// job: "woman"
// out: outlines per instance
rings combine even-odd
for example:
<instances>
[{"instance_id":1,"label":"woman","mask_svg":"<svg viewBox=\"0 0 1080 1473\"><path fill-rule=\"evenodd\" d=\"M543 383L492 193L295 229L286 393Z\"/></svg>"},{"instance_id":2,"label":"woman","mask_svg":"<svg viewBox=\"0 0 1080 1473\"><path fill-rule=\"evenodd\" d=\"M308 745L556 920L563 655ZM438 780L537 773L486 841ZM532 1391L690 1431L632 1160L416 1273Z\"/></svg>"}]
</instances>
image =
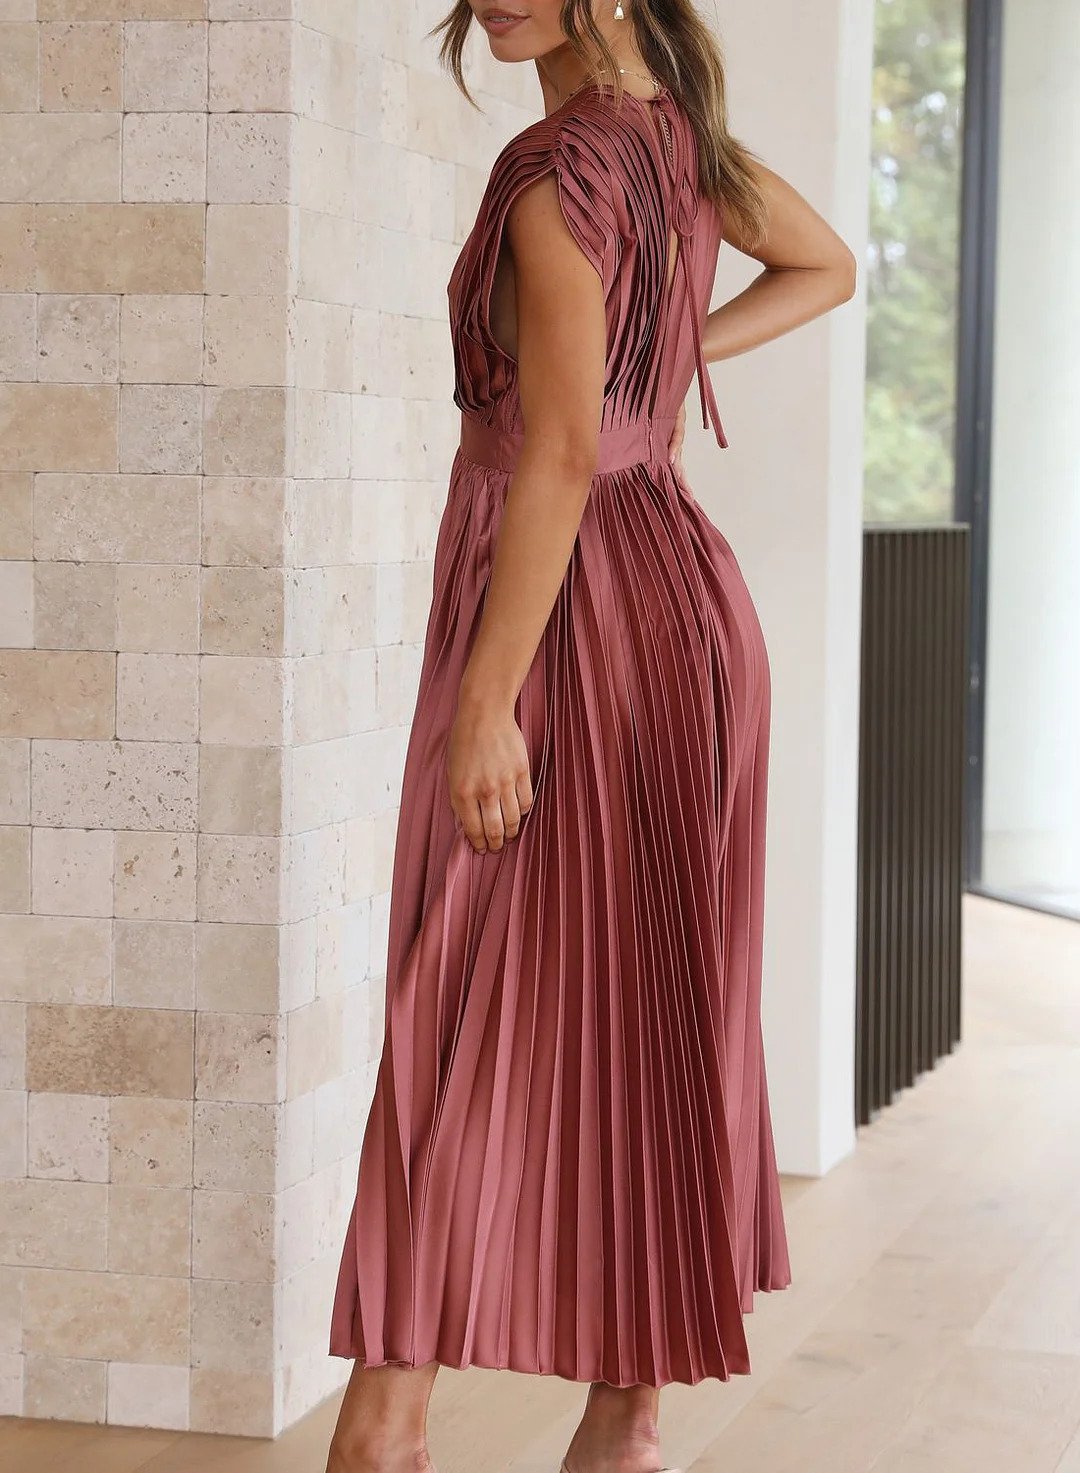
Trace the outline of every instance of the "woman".
<instances>
[{"instance_id":1,"label":"woman","mask_svg":"<svg viewBox=\"0 0 1080 1473\"><path fill-rule=\"evenodd\" d=\"M730 546L696 503L682 471L683 401L697 370L703 418L725 444L706 367L804 323L852 296L856 270L849 250L797 193L737 145L727 129L721 56L690 0L460 0L442 23L442 55L462 89L461 50L475 21L502 62L535 61L546 112L500 152L448 288L461 433L435 553L433 599L405 769L392 884L384 1044L334 1302L329 1352L355 1360L330 1451L329 1473L426 1471L425 1410L439 1365L500 1367L591 1382L583 1417L566 1453L566 1473L650 1473L658 1467L657 1396L661 1385L750 1372L743 1320L755 1293L791 1282L761 1044L760 995L769 673L760 625ZM764 266L748 290L704 318L722 237Z\"/></svg>"}]
</instances>

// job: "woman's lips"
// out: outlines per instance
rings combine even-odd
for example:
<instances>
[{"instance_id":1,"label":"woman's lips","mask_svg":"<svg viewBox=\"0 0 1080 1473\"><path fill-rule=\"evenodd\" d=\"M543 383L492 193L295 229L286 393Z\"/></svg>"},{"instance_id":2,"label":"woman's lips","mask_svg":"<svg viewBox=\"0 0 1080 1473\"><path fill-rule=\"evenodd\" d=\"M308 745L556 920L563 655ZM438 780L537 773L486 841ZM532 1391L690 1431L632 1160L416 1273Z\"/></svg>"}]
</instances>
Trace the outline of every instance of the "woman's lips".
<instances>
[{"instance_id":1,"label":"woman's lips","mask_svg":"<svg viewBox=\"0 0 1080 1473\"><path fill-rule=\"evenodd\" d=\"M527 17L506 12L491 11L484 15L482 23L490 35L503 35L507 34L518 25L522 24Z\"/></svg>"}]
</instances>

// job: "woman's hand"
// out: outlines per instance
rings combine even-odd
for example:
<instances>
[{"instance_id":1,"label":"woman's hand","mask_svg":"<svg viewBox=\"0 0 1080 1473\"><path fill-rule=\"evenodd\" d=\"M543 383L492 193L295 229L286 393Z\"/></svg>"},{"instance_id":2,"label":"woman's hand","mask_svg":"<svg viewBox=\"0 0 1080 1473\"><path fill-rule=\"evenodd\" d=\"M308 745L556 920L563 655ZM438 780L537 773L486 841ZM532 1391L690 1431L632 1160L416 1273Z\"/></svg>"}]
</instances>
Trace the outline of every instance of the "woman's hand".
<instances>
[{"instance_id":1,"label":"woman's hand","mask_svg":"<svg viewBox=\"0 0 1080 1473\"><path fill-rule=\"evenodd\" d=\"M682 457L682 450L685 438L686 410L685 403L679 408L669 445L669 459L678 477L685 478Z\"/></svg>"},{"instance_id":2,"label":"woman's hand","mask_svg":"<svg viewBox=\"0 0 1080 1473\"><path fill-rule=\"evenodd\" d=\"M502 850L505 840L518 835L522 815L531 810L533 795L526 744L511 709L486 703L482 705L466 701L459 703L448 741L446 766L451 804L470 843L478 853Z\"/></svg>"}]
</instances>

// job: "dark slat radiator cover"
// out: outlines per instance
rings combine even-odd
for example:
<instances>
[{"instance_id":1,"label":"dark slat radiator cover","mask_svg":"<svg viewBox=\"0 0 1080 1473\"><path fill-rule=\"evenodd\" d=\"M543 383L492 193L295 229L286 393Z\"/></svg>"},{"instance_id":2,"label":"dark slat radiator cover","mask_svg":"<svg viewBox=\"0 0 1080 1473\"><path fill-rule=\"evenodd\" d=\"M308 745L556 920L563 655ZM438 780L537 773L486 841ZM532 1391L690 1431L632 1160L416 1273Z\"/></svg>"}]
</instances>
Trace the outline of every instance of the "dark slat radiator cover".
<instances>
[{"instance_id":1,"label":"dark slat radiator cover","mask_svg":"<svg viewBox=\"0 0 1080 1473\"><path fill-rule=\"evenodd\" d=\"M964 524L920 527L868 527L864 530L860 756L856 1042L856 1120L862 1125L959 1041L961 1012L961 901L963 889L963 807L969 611L969 528Z\"/></svg>"}]
</instances>

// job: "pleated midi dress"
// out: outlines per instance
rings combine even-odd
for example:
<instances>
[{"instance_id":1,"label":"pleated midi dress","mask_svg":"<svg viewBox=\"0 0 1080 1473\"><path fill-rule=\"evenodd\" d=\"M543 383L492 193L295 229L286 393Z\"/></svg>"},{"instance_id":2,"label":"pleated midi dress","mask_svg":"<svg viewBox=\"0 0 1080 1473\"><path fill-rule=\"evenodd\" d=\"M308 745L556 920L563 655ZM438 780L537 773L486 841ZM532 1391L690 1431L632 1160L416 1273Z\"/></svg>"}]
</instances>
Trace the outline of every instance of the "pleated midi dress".
<instances>
[{"instance_id":1,"label":"pleated midi dress","mask_svg":"<svg viewBox=\"0 0 1080 1473\"><path fill-rule=\"evenodd\" d=\"M751 1371L743 1320L755 1293L791 1282L770 1118L760 1013L770 675L761 628L733 551L666 457L674 420L697 368L703 419L725 443L699 341L722 236L719 212L697 189L695 134L671 91L647 101L589 84L502 149L448 284L457 405L463 417L434 555L432 601L403 779L390 900L384 1039L333 1303L329 1353L366 1364L485 1366L616 1385L686 1383ZM492 337L488 311L506 211L523 187L553 170L567 226L604 281L609 345L599 463L561 590L515 705L530 759L535 804L501 851L478 854L458 827L448 796L445 756L460 680L480 617L504 501L523 436L514 362Z\"/></svg>"}]
</instances>

